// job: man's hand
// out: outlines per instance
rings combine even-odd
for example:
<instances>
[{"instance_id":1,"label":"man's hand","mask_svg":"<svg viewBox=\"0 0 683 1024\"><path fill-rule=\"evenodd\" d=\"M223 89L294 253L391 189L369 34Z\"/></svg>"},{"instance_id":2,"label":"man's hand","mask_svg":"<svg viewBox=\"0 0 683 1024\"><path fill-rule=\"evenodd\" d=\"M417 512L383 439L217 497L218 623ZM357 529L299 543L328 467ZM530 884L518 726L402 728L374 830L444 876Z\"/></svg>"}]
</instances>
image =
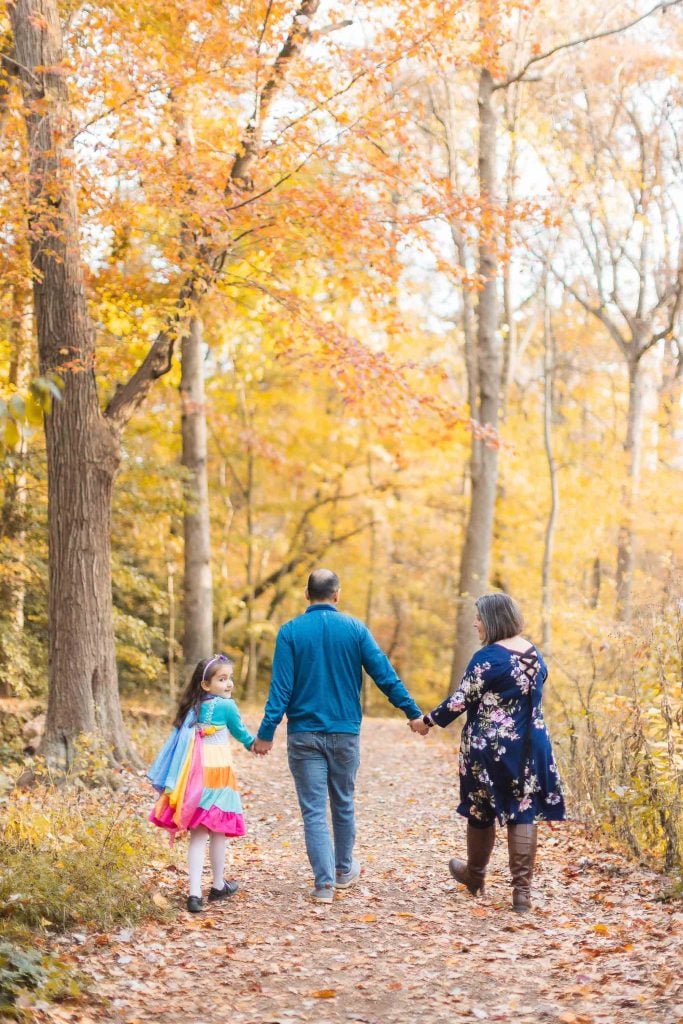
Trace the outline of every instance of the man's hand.
<instances>
[{"instance_id":1,"label":"man's hand","mask_svg":"<svg viewBox=\"0 0 683 1024\"><path fill-rule=\"evenodd\" d=\"M413 732L423 736L427 735L430 731L430 728L424 723L422 715L420 717L409 721L408 724L410 728Z\"/></svg>"},{"instance_id":2,"label":"man's hand","mask_svg":"<svg viewBox=\"0 0 683 1024\"><path fill-rule=\"evenodd\" d=\"M268 741L256 738L251 749L254 754L261 756L267 755L273 746L273 741Z\"/></svg>"}]
</instances>

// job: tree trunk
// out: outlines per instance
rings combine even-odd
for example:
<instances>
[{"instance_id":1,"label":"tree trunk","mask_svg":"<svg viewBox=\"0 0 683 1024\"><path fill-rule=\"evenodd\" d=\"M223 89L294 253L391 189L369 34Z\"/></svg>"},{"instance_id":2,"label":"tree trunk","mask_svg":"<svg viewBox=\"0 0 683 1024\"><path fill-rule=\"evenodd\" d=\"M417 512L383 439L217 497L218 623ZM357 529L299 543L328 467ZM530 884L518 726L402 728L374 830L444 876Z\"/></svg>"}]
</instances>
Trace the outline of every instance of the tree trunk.
<instances>
[{"instance_id":1,"label":"tree trunk","mask_svg":"<svg viewBox=\"0 0 683 1024\"><path fill-rule=\"evenodd\" d=\"M552 595L551 583L554 536L559 500L557 469L552 446L553 392L555 358L554 343L550 318L550 303L546 281L544 296L544 404L543 408L544 446L548 467L550 487L550 508L545 531L542 567L542 605L541 609L542 629L542 643L547 656L550 652L552 632L551 627Z\"/></svg>"},{"instance_id":2,"label":"tree trunk","mask_svg":"<svg viewBox=\"0 0 683 1024\"><path fill-rule=\"evenodd\" d=\"M496 447L473 435L471 459L471 498L459 573L455 646L451 674L451 690L455 689L476 646L473 626L474 600L486 591L489 579L491 546L497 482L498 454ZM500 349L498 337L497 259L494 241L482 223L479 245L479 273L483 283L477 305L477 408L472 412L480 424L497 428L501 384ZM483 207L493 203L496 195L496 119L493 101L493 78L485 67L480 73L478 102L479 122L479 190Z\"/></svg>"},{"instance_id":3,"label":"tree trunk","mask_svg":"<svg viewBox=\"0 0 683 1024\"><path fill-rule=\"evenodd\" d=\"M512 256L514 239L512 217L507 217L504 228L504 246L506 257L502 269L502 276L504 339L502 357L501 386L501 418L504 422L507 415L508 396L514 373L518 344L517 322L514 311L513 283L512 274L513 267ZM506 118L509 143L509 153L507 162L505 200L508 210L513 210L518 169L518 147L517 125L521 101L521 88L517 85L513 85L505 90L506 102Z\"/></svg>"},{"instance_id":4,"label":"tree trunk","mask_svg":"<svg viewBox=\"0 0 683 1024\"><path fill-rule=\"evenodd\" d=\"M591 569L590 590L590 607L594 609L598 607L600 596L600 592L602 581L602 567L600 558L596 555Z\"/></svg>"},{"instance_id":5,"label":"tree trunk","mask_svg":"<svg viewBox=\"0 0 683 1024\"><path fill-rule=\"evenodd\" d=\"M219 516L221 526L217 556L217 563L219 567L220 581L215 594L214 608L215 612L215 635L214 650L220 653L224 648L224 635L227 622L226 608L227 602L227 596L230 591L230 581L228 569L228 556L230 533L234 515L234 508L229 495L228 475L226 462L224 458L218 465L217 496L222 506Z\"/></svg>"},{"instance_id":6,"label":"tree trunk","mask_svg":"<svg viewBox=\"0 0 683 1024\"><path fill-rule=\"evenodd\" d=\"M637 501L640 489L644 384L642 362L640 356L641 348L634 337L633 350L628 364L629 376L629 394L626 436L624 446L627 458L627 480L622 499L622 514L618 534L616 583L616 612L618 621L627 622L631 619L633 575L636 561L634 518L637 514Z\"/></svg>"},{"instance_id":7,"label":"tree trunk","mask_svg":"<svg viewBox=\"0 0 683 1024\"><path fill-rule=\"evenodd\" d=\"M184 575L183 608L184 613L183 654L186 682L198 661L211 655L213 643L213 603L207 450L207 436L204 379L202 324L197 315L190 319L190 330L182 343L181 396L182 418L182 463L187 472L185 484L184 537Z\"/></svg>"},{"instance_id":8,"label":"tree trunk","mask_svg":"<svg viewBox=\"0 0 683 1024\"><path fill-rule=\"evenodd\" d=\"M67 375L63 398L46 418L46 435L48 462L49 580L49 695L43 751L50 763L68 768L72 760L74 742L81 733L99 733L118 761L130 755L119 704L114 642L110 565L111 503L113 482L119 460L118 440L100 416L92 371ZM65 308L59 291L46 275L45 309L37 302L42 371L55 368L43 359L47 341L41 337L41 321L60 319ZM87 325L84 317L59 334L71 343L82 341L77 335Z\"/></svg>"},{"instance_id":9,"label":"tree trunk","mask_svg":"<svg viewBox=\"0 0 683 1024\"><path fill-rule=\"evenodd\" d=\"M246 619L246 651L244 657L241 678L243 685L244 700L251 703L255 698L257 672L258 648L254 628L257 577L254 510L255 496L255 466L253 417L247 403L244 388L240 386L239 401L243 430L247 438L246 449L246 480L243 491L245 503L247 549L246 554Z\"/></svg>"},{"instance_id":10,"label":"tree trunk","mask_svg":"<svg viewBox=\"0 0 683 1024\"><path fill-rule=\"evenodd\" d=\"M75 742L81 733L98 733L118 759L132 757L119 706L113 632L110 563L111 491L119 460L119 436L100 413L93 367L95 335L87 311L81 270L75 190L71 173L72 156L65 147L71 134L60 25L54 0L19 0L9 7L25 99L30 161L30 216L31 257L34 270L34 302L41 372L59 371L64 379L63 397L45 418L48 477L49 606L49 697L43 751L51 765L64 769L73 761Z\"/></svg>"},{"instance_id":11,"label":"tree trunk","mask_svg":"<svg viewBox=\"0 0 683 1024\"><path fill-rule=\"evenodd\" d=\"M461 292L462 306L461 317L467 385L467 395L470 417L474 417L477 404L478 386L478 370L477 363L475 314L472 291L469 287L464 287ZM449 80L445 77L446 108L444 117L440 119L444 125L450 187L455 195L463 191L463 185L460 179L458 163L458 142L460 138L460 127L454 107ZM468 274L474 269L466 236L460 223L455 219L450 219L449 224L458 264Z\"/></svg>"},{"instance_id":12,"label":"tree trunk","mask_svg":"<svg viewBox=\"0 0 683 1024\"><path fill-rule=\"evenodd\" d=\"M367 583L365 613L365 623L368 629L372 630L374 607L374 589L376 570L377 538L377 528L373 515L373 520L370 525L370 539L368 553ZM369 685L367 673L363 671L362 678L361 705L363 714L367 714L368 707ZM368 451L366 460L368 481L371 491L374 487L373 476L372 454Z\"/></svg>"},{"instance_id":13,"label":"tree trunk","mask_svg":"<svg viewBox=\"0 0 683 1024\"><path fill-rule=\"evenodd\" d=\"M175 636L176 614L175 586L174 582L175 576L175 567L171 561L167 565L167 589L169 609L168 624L167 647L168 673L168 688L169 698L172 706L176 704L177 696L176 667L175 660Z\"/></svg>"}]
</instances>

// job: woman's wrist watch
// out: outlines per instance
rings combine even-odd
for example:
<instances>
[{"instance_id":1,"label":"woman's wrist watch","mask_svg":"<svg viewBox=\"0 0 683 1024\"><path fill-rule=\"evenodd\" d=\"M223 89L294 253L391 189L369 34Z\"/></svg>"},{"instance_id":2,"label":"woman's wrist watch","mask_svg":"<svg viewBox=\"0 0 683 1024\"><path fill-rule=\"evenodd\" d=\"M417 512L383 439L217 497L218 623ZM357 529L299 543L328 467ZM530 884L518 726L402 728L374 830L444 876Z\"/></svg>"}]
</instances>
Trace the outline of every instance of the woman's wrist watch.
<instances>
[{"instance_id":1,"label":"woman's wrist watch","mask_svg":"<svg viewBox=\"0 0 683 1024\"><path fill-rule=\"evenodd\" d=\"M427 727L432 728L435 724L429 714L424 714L422 720Z\"/></svg>"}]
</instances>

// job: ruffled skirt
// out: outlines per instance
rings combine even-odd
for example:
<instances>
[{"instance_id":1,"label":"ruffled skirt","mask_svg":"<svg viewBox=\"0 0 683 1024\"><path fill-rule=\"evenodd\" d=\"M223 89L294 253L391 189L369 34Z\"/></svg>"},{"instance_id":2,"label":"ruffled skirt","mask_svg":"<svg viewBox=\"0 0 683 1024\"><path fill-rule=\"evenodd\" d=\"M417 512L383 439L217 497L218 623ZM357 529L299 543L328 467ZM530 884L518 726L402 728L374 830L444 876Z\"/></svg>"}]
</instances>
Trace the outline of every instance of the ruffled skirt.
<instances>
[{"instance_id":1,"label":"ruffled skirt","mask_svg":"<svg viewBox=\"0 0 683 1024\"><path fill-rule=\"evenodd\" d=\"M245 828L242 805L233 768L228 732L223 728L210 734L198 734L195 741L200 747L196 753L200 756L202 789L193 800L196 804L189 818L183 822L182 828L192 829L203 826L210 831L233 837L245 835ZM174 833L181 830L177 810L169 800L170 792L165 790L160 796L149 818L152 823ZM191 775L192 767L187 771Z\"/></svg>"}]
</instances>

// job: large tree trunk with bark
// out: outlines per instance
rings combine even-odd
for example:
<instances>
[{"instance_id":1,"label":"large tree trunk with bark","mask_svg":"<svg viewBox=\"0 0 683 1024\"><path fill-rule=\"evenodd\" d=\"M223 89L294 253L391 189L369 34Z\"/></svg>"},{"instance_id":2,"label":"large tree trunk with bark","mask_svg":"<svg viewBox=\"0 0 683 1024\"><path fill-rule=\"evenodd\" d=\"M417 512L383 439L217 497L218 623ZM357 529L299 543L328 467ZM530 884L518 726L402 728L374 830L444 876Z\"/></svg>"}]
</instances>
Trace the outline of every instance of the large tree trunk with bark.
<instances>
[{"instance_id":1,"label":"large tree trunk with bark","mask_svg":"<svg viewBox=\"0 0 683 1024\"><path fill-rule=\"evenodd\" d=\"M185 487L184 538L184 615L183 654L186 680L199 660L211 656L213 644L213 603L207 450L207 437L201 320L195 315L191 320L189 333L182 344L181 404L182 408L182 463L187 471Z\"/></svg>"},{"instance_id":2,"label":"large tree trunk with bark","mask_svg":"<svg viewBox=\"0 0 683 1024\"><path fill-rule=\"evenodd\" d=\"M49 700L43 751L53 766L67 768L74 757L74 746L81 733L98 733L118 759L131 755L119 707L113 631L110 568L110 511L113 480L119 463L119 437L100 412L94 374L94 337L86 306L80 262L76 200L67 145L70 133L68 98L62 69L63 53L58 13L52 0L19 0L10 7L16 50L25 97L30 159L31 258L34 271L34 302L41 372L58 371L65 382L62 400L54 404L45 421L48 474L49 556Z\"/></svg>"},{"instance_id":3,"label":"large tree trunk with bark","mask_svg":"<svg viewBox=\"0 0 683 1024\"><path fill-rule=\"evenodd\" d=\"M471 497L459 572L455 645L451 673L451 690L456 689L476 644L473 626L474 600L485 592L488 585L498 467L498 452L495 446L475 434L472 439L471 468ZM478 300L476 349L477 363L477 401L472 413L480 424L497 429L501 383L500 348L498 333L497 259L494 241L482 224L479 246L479 271L483 284ZM478 102L479 116L479 191L484 206L495 202L497 172L496 119L493 101L493 78L485 67L480 73Z\"/></svg>"},{"instance_id":4,"label":"large tree trunk with bark","mask_svg":"<svg viewBox=\"0 0 683 1024\"><path fill-rule=\"evenodd\" d=\"M113 630L110 563L111 501L113 483L119 460L118 439L100 414L91 371L67 374L63 400L55 404L46 422L50 575L49 584L49 698L43 751L51 763L68 766L72 759L74 742L81 733L97 733L111 749L117 761L130 755L119 705ZM45 319L61 319L60 292L51 280ZM84 319L59 333L71 343L80 344L79 334L87 325ZM44 359L46 342L39 327L42 369L49 369Z\"/></svg>"}]
</instances>

